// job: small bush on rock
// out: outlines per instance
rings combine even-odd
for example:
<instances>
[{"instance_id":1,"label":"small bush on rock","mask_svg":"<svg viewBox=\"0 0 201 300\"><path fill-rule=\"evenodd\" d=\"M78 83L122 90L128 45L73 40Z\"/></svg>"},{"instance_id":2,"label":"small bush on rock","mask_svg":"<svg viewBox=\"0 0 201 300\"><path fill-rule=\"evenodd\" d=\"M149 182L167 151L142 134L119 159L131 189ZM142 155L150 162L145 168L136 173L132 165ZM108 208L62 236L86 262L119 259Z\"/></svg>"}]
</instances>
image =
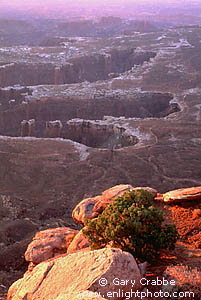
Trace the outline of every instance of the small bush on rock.
<instances>
[{"instance_id":1,"label":"small bush on rock","mask_svg":"<svg viewBox=\"0 0 201 300\"><path fill-rule=\"evenodd\" d=\"M112 203L108 205L102 213L95 219L85 221L85 229L83 229L83 233L88 239L91 245L91 249L93 250L102 248L109 244L112 247L120 248L124 251L128 251L136 258L140 261L150 261L160 255L160 249L166 249L173 250L177 239L178 239L178 234L175 225L162 225L163 220L164 220L162 212L153 206L153 195L149 192L142 189L127 192L122 196L115 198Z\"/></svg>"}]
</instances>

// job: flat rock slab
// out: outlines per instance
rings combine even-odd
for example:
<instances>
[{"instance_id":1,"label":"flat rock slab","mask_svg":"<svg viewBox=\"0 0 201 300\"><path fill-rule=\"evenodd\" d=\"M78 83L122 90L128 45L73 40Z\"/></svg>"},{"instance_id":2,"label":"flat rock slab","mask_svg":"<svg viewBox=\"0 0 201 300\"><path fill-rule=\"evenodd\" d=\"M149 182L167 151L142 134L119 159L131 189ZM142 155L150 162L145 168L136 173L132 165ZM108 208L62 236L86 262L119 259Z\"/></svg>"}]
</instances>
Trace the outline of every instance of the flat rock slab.
<instances>
[{"instance_id":1,"label":"flat rock slab","mask_svg":"<svg viewBox=\"0 0 201 300\"><path fill-rule=\"evenodd\" d=\"M132 289L134 291L140 288L140 283L141 275L137 264L132 255L119 249L109 248L104 248L94 251L80 252L55 258L41 263L34 268L32 272L26 272L23 278L15 282L9 289L7 300L23 300L27 299L32 300L44 300L69 299L68 296L78 296L73 299L78 299L80 293L87 291L94 292L99 292L101 296L107 298L108 293L119 292L120 287L124 294ZM118 297L116 293L112 299L117 300L124 298L125 297ZM122 285L118 284L118 280L121 280ZM62 299L61 295L66 295Z\"/></svg>"},{"instance_id":2,"label":"flat rock slab","mask_svg":"<svg viewBox=\"0 0 201 300\"><path fill-rule=\"evenodd\" d=\"M201 186L197 186L199 187L184 188L176 190L171 191L164 194L163 195L164 202L170 203L186 201L191 200L201 200Z\"/></svg>"}]
</instances>

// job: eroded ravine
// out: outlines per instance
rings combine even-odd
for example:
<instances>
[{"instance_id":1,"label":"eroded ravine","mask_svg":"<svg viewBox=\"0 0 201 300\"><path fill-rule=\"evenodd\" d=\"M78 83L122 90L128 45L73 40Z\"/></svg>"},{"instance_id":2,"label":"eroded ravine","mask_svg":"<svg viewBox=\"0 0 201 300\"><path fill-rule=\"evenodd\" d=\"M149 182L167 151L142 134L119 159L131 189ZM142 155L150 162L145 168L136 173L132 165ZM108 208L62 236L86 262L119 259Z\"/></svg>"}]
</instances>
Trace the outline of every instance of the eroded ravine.
<instances>
[{"instance_id":1,"label":"eroded ravine","mask_svg":"<svg viewBox=\"0 0 201 300\"><path fill-rule=\"evenodd\" d=\"M100 80L107 80L110 73L122 73L129 70L135 65L141 65L146 61L148 61L156 56L156 52L149 51L139 52L141 53L135 52L135 48L129 48L127 49L112 49L104 53L99 53L92 55L82 55L79 57L69 59L61 64L46 62L34 63L30 60L25 63L16 61L13 58L13 62L0 62L0 87L12 86L16 84L29 86L32 85L38 85L53 84L55 85L76 83L85 81L94 82Z\"/></svg>"},{"instance_id":2,"label":"eroded ravine","mask_svg":"<svg viewBox=\"0 0 201 300\"><path fill-rule=\"evenodd\" d=\"M125 124L132 119L162 118L172 113L180 110L179 105L173 101L173 94L156 92L131 93L125 96L125 93L114 94L110 93L101 96L97 98L93 95L89 95L73 97L72 95L60 97L37 97L33 92L36 87L28 87L30 88L6 89L0 90L1 107L0 116L0 135L13 136L25 136L30 135L28 132L22 135L22 131L21 124L23 120L35 119L35 123L34 130L31 131L31 136L38 137L60 137L72 140L90 147L115 149L135 145L139 140L134 134L130 133ZM61 121L61 130L47 133L46 122L57 120ZM112 117L120 119L114 121Z\"/></svg>"}]
</instances>

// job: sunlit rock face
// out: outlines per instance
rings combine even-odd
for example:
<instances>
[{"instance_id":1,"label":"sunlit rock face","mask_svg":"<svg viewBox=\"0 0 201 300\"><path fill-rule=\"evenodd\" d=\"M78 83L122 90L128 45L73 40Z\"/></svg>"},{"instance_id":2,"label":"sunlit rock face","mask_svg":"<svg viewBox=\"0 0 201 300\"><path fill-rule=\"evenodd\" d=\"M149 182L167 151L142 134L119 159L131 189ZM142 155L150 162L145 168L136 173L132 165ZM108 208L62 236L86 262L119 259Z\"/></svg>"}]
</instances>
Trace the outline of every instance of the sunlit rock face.
<instances>
[{"instance_id":1,"label":"sunlit rock face","mask_svg":"<svg viewBox=\"0 0 201 300\"><path fill-rule=\"evenodd\" d=\"M77 230L74 230L68 227L59 227L61 228L48 229L43 231L37 232L33 239L33 240L29 245L25 253L25 257L26 261L33 263L35 265L41 262L59 255L62 254L66 253L68 247L78 232Z\"/></svg>"},{"instance_id":2,"label":"sunlit rock face","mask_svg":"<svg viewBox=\"0 0 201 300\"><path fill-rule=\"evenodd\" d=\"M175 203L192 200L200 200L201 198L201 186L196 186L198 187L184 188L183 188L171 191L168 192L163 195L164 201L167 203Z\"/></svg>"},{"instance_id":3,"label":"sunlit rock face","mask_svg":"<svg viewBox=\"0 0 201 300\"><path fill-rule=\"evenodd\" d=\"M136 291L140 288L141 273L133 256L129 253L119 249L109 248L104 248L96 251L82 251L68 255L57 257L39 264L31 272L27 271L22 279L15 282L9 289L7 299L10 300L23 300L28 296L30 300L43 299L72 299L72 295L76 295L75 299L79 299L79 292L89 291L94 292L98 292L105 297L108 292L115 292L114 295L119 291L119 287L118 283L114 284L101 285L100 281L103 275L106 282L111 283L119 278L122 282L127 280L127 284L121 287L123 293L128 292L131 290ZM114 300L123 299L116 296L112 299L114 299Z\"/></svg>"}]
</instances>

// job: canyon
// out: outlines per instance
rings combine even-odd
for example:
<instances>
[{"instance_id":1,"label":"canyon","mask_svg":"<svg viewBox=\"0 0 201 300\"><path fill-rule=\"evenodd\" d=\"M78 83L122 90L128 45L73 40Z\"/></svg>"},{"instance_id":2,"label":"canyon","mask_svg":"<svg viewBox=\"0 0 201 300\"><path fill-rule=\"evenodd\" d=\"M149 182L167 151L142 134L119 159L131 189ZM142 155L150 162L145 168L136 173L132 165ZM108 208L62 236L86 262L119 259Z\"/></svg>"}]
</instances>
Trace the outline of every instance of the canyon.
<instances>
[{"instance_id":1,"label":"canyon","mask_svg":"<svg viewBox=\"0 0 201 300\"><path fill-rule=\"evenodd\" d=\"M74 208L82 199L94 197L110 187L119 184L129 184L133 186L150 186L161 193L177 189L201 185L200 169L201 121L201 68L199 62L201 31L200 27L189 26L142 33L138 32L106 38L94 37L61 37L62 43L54 47L42 46L1 46L0 51L0 220L0 293L4 300L8 288L12 282L20 278L27 269L27 263L24 258L24 254L35 233L50 228L69 227L77 231L81 225L73 223L72 212ZM177 220L177 225L183 235L183 239L175 252L176 261L190 263L189 252L191 256L192 265L200 266L199 222L194 226L193 216L200 207L200 202L182 203L168 207L158 201L158 207L166 212L167 218ZM56 136L46 136L46 122L57 121L62 123L61 135ZM33 133L21 137L21 121L35 119L35 128ZM181 224L184 217L190 220L185 229ZM183 248L184 256L180 255Z\"/></svg>"},{"instance_id":2,"label":"canyon","mask_svg":"<svg viewBox=\"0 0 201 300\"><path fill-rule=\"evenodd\" d=\"M68 84L81 82L85 81L94 82L94 81L108 79L108 73L123 73L129 70L134 65L140 65L154 57L156 53L150 51L150 52L135 53L135 49L114 49L102 54L96 54L88 56L82 55L84 56L69 59L62 65L58 65L51 63L36 63L34 64L30 62L24 63L15 62L0 64L0 87L12 86L16 84L25 85L25 86L34 85Z\"/></svg>"},{"instance_id":3,"label":"canyon","mask_svg":"<svg viewBox=\"0 0 201 300\"><path fill-rule=\"evenodd\" d=\"M127 119L144 118L158 118L166 116L174 112L178 112L180 109L178 104L171 103L173 96L167 93L155 93L147 92L142 95L138 93L132 93L126 98L124 94L115 96L111 93L107 95L100 95L96 101L95 96L86 95L86 97L81 96L75 97L71 96L67 97L42 97L38 99L31 96L33 89L28 88L0 90L1 107L0 116L0 135L16 136L20 136L20 125L22 120L35 119L36 123L34 137L45 137L45 122L59 119L63 124L61 135L64 138L70 138L74 141L72 127L76 128L76 122L71 122L70 128L67 122L76 118L87 120L89 125L94 128L94 140L98 131L98 126L103 132L111 134L114 130L110 130L110 126L109 122L103 120L106 115L118 118L122 117L121 122L125 123ZM84 122L79 131L77 125L77 131L83 132L82 128L87 128L87 121ZM99 121L100 125L94 125ZM12 118L14 112L15 117ZM101 126L101 119L103 124ZM96 120L96 122L91 121Z\"/></svg>"}]
</instances>

